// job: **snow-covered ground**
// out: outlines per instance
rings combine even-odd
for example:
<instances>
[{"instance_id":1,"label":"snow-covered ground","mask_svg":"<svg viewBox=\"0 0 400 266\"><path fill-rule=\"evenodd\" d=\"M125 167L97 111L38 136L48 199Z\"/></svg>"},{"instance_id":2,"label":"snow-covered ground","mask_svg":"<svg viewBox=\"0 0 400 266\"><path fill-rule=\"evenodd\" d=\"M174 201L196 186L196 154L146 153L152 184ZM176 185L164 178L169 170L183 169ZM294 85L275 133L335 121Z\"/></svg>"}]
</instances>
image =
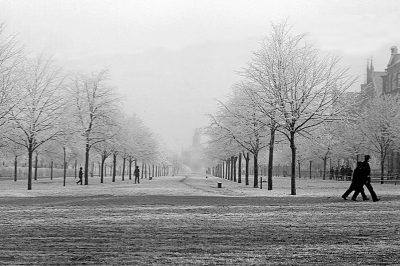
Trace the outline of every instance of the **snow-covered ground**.
<instances>
[{"instance_id":1,"label":"snow-covered ground","mask_svg":"<svg viewBox=\"0 0 400 266\"><path fill-rule=\"evenodd\" d=\"M102 195L125 196L163 195L170 196L215 196L238 197L264 196L273 197L286 197L290 195L290 177L273 177L273 190L267 190L267 183L263 181L263 188L253 188L253 179L250 178L248 186L223 179L215 177L208 177L196 175L184 175L180 176L173 176L155 177L151 180L147 179L140 179L140 184L134 184L134 181L127 178L123 182L120 177L116 177L116 182L111 182L111 177L106 177L104 183L101 185L99 177L90 177L88 186L74 184L77 180L71 177L67 178L66 186L64 188L61 177L50 180L46 177L33 182L31 191L27 191L27 180L19 180L15 182L11 180L0 180L0 197L25 197L48 196L89 196ZM351 182L345 181L324 180L316 179L298 179L297 177L296 182L297 196L326 197L340 197L348 187ZM373 186L379 197L384 198L388 196L400 196L400 185L374 183ZM217 182L222 182L222 188L217 187Z\"/></svg>"},{"instance_id":2,"label":"snow-covered ground","mask_svg":"<svg viewBox=\"0 0 400 266\"><path fill-rule=\"evenodd\" d=\"M41 179L33 183L33 190L28 191L26 179L15 182L3 179L0 183L0 265L173 265L399 265L400 221L398 213L400 205L400 186L373 184L382 202L361 202L344 201L340 197L350 183L341 181L297 179L297 196L290 196L290 178L274 178L274 190L268 191L264 182L263 189L255 188L214 177L196 176L177 176L172 177L156 177L152 180L142 179L139 185L130 180L122 181L120 177L113 184L108 176L104 184L99 184L99 177L90 178L89 186L75 185L75 178L68 178L66 187L62 187L62 179ZM222 188L217 188L217 182L222 182Z\"/></svg>"}]
</instances>

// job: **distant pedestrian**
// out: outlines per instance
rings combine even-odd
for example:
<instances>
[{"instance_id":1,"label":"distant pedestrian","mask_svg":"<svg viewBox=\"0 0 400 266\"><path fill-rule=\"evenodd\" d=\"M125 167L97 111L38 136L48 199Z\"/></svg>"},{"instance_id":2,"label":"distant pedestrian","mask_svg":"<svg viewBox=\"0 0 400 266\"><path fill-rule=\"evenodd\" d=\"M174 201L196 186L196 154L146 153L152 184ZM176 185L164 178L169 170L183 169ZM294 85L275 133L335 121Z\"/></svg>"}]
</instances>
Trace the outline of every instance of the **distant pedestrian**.
<instances>
[{"instance_id":1,"label":"distant pedestrian","mask_svg":"<svg viewBox=\"0 0 400 266\"><path fill-rule=\"evenodd\" d=\"M361 193L363 200L368 200L367 196L366 196L363 188L365 181L363 174L363 162L357 162L357 166L353 173L353 176L352 181L350 186L347 190L342 196L343 199L346 200L348 195L352 192L354 191L352 198L353 201L356 201L356 199L359 193Z\"/></svg>"},{"instance_id":2,"label":"distant pedestrian","mask_svg":"<svg viewBox=\"0 0 400 266\"><path fill-rule=\"evenodd\" d=\"M334 170L335 179L338 180L339 178L339 167L335 167L337 168Z\"/></svg>"},{"instance_id":3,"label":"distant pedestrian","mask_svg":"<svg viewBox=\"0 0 400 266\"><path fill-rule=\"evenodd\" d=\"M75 183L82 185L83 175L83 171L82 167L80 167L79 174L79 176L78 174L79 180Z\"/></svg>"},{"instance_id":4,"label":"distant pedestrian","mask_svg":"<svg viewBox=\"0 0 400 266\"><path fill-rule=\"evenodd\" d=\"M329 174L330 172L330 179L333 180L334 178L334 172L335 172L333 167L331 167L330 170Z\"/></svg>"},{"instance_id":5,"label":"distant pedestrian","mask_svg":"<svg viewBox=\"0 0 400 266\"><path fill-rule=\"evenodd\" d=\"M370 158L370 155L365 155L363 165L363 174L365 182L365 185L369 191L374 202L381 200L377 197L377 196L372 187L371 182L370 171L371 173L370 167L368 162Z\"/></svg>"},{"instance_id":6,"label":"distant pedestrian","mask_svg":"<svg viewBox=\"0 0 400 266\"><path fill-rule=\"evenodd\" d=\"M340 169L340 176L341 180L345 180L346 172L346 170L343 165L342 165Z\"/></svg>"},{"instance_id":7,"label":"distant pedestrian","mask_svg":"<svg viewBox=\"0 0 400 266\"><path fill-rule=\"evenodd\" d=\"M136 183L140 183L139 180L140 173L139 166L136 166L134 171L135 183L136 185Z\"/></svg>"}]
</instances>

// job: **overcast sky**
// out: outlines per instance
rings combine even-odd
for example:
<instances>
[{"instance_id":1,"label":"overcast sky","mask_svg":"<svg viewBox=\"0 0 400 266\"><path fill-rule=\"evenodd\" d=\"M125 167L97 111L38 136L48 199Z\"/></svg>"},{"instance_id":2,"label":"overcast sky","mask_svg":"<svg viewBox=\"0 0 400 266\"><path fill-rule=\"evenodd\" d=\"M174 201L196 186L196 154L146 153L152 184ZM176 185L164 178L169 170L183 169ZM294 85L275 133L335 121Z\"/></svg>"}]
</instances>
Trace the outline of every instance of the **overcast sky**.
<instances>
[{"instance_id":1,"label":"overcast sky","mask_svg":"<svg viewBox=\"0 0 400 266\"><path fill-rule=\"evenodd\" d=\"M28 52L35 54L43 52L54 56L57 61L67 69L93 72L106 68L110 69L113 83L126 100L123 108L129 113L136 112L154 132L172 149L177 150L189 145L195 128L205 126L208 120L205 114L216 110L216 99L223 99L229 92L231 85L241 78L235 73L249 61L252 50L257 49L259 41L270 32L270 22L277 23L287 18L296 33L308 33L308 39L319 49L342 56L343 62L350 67L353 74L360 77L357 88L364 78L367 58L373 57L376 70L384 70L389 59L391 46L400 44L400 36L397 29L400 24L400 6L398 0L372 1L324 1L300 0L292 1L274 1L228 0L224 1L186 0L178 1L160 0L132 1L38 0L0 0L0 20L6 22L8 31L15 34Z\"/></svg>"}]
</instances>

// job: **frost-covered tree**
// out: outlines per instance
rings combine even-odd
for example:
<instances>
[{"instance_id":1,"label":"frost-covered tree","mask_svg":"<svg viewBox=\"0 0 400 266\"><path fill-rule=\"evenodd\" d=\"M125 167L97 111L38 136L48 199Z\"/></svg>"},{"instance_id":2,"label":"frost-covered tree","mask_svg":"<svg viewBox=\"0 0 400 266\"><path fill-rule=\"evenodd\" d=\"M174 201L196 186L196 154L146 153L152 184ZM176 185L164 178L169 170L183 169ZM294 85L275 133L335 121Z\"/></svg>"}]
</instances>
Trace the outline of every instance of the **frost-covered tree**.
<instances>
[{"instance_id":1,"label":"frost-covered tree","mask_svg":"<svg viewBox=\"0 0 400 266\"><path fill-rule=\"evenodd\" d=\"M76 120L76 124L85 143L85 156L84 179L84 184L88 185L89 157L91 148L96 144L109 138L108 133L109 133L108 128L114 125L113 116L117 108L118 99L115 94L113 88L109 85L107 83L108 78L107 71L101 71L101 72L88 76L79 75L73 79L71 86L71 95L74 102L74 117Z\"/></svg>"},{"instance_id":2,"label":"frost-covered tree","mask_svg":"<svg viewBox=\"0 0 400 266\"><path fill-rule=\"evenodd\" d=\"M32 158L33 154L40 146L61 136L64 132L60 126L62 123L63 108L65 104L65 98L62 93L64 86L64 77L58 68L56 68L50 59L41 56L32 61L27 60L24 65L20 70L22 74L18 83L18 90L21 96L21 99L10 112L10 118L12 122L13 128L8 134L8 138L15 143L26 148L28 152L28 190L32 190Z\"/></svg>"},{"instance_id":3,"label":"frost-covered tree","mask_svg":"<svg viewBox=\"0 0 400 266\"><path fill-rule=\"evenodd\" d=\"M384 168L384 163L387 155L391 148L398 138L399 134L397 130L400 126L399 115L400 111L399 98L391 95L388 96L384 95L382 96L377 96L369 101L357 121L361 133L363 138L363 143L364 147L379 156L381 171L381 177L383 182Z\"/></svg>"},{"instance_id":4,"label":"frost-covered tree","mask_svg":"<svg viewBox=\"0 0 400 266\"><path fill-rule=\"evenodd\" d=\"M304 134L310 129L319 125L336 114L341 108L334 108L339 98L348 87L355 81L347 75L347 69L340 68L338 58L330 56L321 56L320 52L311 45L307 43L303 34L298 35L292 34L290 28L284 23L272 26L272 32L265 40L258 51L254 53L254 57L244 72L245 78L258 85L255 94L262 99L265 106L272 108L274 112L266 114L278 124L278 130L289 140L291 151L291 194L296 195L295 177L296 157L296 150L295 139L298 134Z\"/></svg>"},{"instance_id":5,"label":"frost-covered tree","mask_svg":"<svg viewBox=\"0 0 400 266\"><path fill-rule=\"evenodd\" d=\"M6 132L10 130L4 128L9 121L10 115L9 117L10 112L19 101L20 97L17 86L19 79L23 73L18 68L22 63L22 55L21 50L16 42L15 37L6 33L6 28L4 22L0 26L0 140L1 138L0 150L6 142L5 138Z\"/></svg>"},{"instance_id":6,"label":"frost-covered tree","mask_svg":"<svg viewBox=\"0 0 400 266\"><path fill-rule=\"evenodd\" d=\"M259 122L263 120L263 116L254 105L252 101L248 99L244 93L239 90L235 90L233 96L227 104L220 102L220 110L216 115L211 116L212 122L212 126L218 127L220 130L224 131L245 150L250 152L253 154L254 172L254 187L258 187L258 156L260 151L268 145L267 137L268 135L268 131L265 122Z\"/></svg>"}]
</instances>

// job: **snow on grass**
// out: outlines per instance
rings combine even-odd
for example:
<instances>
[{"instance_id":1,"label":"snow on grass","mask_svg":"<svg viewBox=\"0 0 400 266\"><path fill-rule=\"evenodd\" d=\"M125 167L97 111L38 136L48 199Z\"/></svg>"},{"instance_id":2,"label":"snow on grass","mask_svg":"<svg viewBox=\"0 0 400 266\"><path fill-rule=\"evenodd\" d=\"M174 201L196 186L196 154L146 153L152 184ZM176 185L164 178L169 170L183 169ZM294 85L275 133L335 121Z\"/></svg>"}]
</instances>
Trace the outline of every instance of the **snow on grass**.
<instances>
[{"instance_id":1,"label":"snow on grass","mask_svg":"<svg viewBox=\"0 0 400 266\"><path fill-rule=\"evenodd\" d=\"M273 177L273 190L267 190L267 183L263 182L263 189L257 188L253 188L253 180L251 176L248 187L244 184L244 180L240 184L235 182L215 177L208 177L197 175L184 175L182 176L173 176L155 177L151 180L147 179L140 179L140 184L135 184L133 180L125 179L125 181L121 181L121 177L117 177L116 182L111 182L111 177L106 177L103 184L100 183L99 177L90 177L88 186L76 184L77 179L70 177L67 178L66 186L64 188L62 178L56 178L52 180L45 177L33 182L32 191L27 191L27 180L19 180L15 182L11 180L4 180L0 181L0 197L27 197L50 196L95 196L99 195L122 196L144 196L153 195L176 196L211 196L234 197L260 197L264 196L273 197L286 197L290 195L290 177ZM297 177L296 182L297 196L318 197L340 197L351 183L346 181L325 180L315 179L298 179ZM372 184L379 197L392 196L400 196L400 186L391 184ZM217 187L217 182L222 182L222 188Z\"/></svg>"}]
</instances>

